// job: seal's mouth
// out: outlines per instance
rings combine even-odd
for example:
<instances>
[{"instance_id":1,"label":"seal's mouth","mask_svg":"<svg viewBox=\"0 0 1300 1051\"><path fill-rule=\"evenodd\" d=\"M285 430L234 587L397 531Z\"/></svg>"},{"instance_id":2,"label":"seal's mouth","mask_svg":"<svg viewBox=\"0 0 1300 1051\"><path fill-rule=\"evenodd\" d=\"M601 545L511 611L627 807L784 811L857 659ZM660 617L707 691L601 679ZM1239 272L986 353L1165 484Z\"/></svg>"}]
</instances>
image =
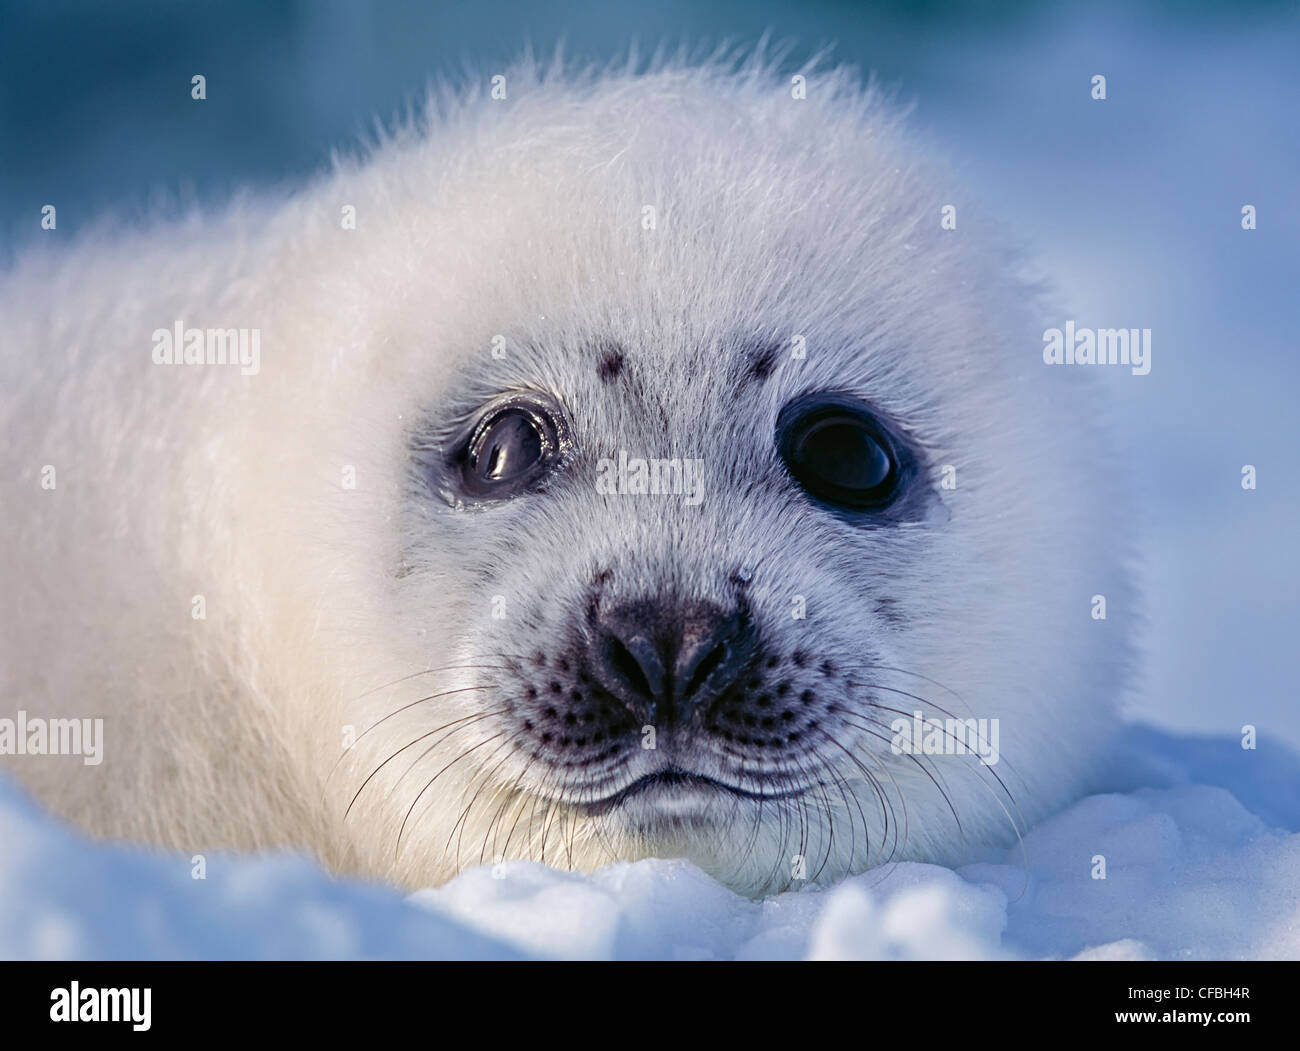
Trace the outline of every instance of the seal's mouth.
<instances>
[{"instance_id":1,"label":"seal's mouth","mask_svg":"<svg viewBox=\"0 0 1300 1051\"><path fill-rule=\"evenodd\" d=\"M704 775L670 766L642 776L616 792L595 801L585 801L577 808L589 814L609 813L634 801L652 804L682 802L702 794L719 793L756 801L766 801L789 798L798 795L804 790L800 787L785 787L763 791L747 789Z\"/></svg>"}]
</instances>

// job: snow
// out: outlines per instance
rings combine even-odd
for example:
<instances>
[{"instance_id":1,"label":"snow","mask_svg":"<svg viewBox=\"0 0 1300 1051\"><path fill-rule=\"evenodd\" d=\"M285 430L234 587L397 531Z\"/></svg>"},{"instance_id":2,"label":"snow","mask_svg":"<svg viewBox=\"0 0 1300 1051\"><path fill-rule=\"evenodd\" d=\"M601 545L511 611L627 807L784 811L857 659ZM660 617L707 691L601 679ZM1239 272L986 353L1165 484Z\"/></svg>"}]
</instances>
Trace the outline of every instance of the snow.
<instances>
[{"instance_id":1,"label":"snow","mask_svg":"<svg viewBox=\"0 0 1300 1051\"><path fill-rule=\"evenodd\" d=\"M1133 726L1116 793L1089 797L1031 830L1021 845L955 870L920 864L885 865L830 888L793 891L759 902L742 899L685 861L655 860L613 865L587 877L521 861L470 870L445 886L406 896L384 887L334 880L309 860L288 854L247 857L209 854L204 879L195 879L193 858L91 842L40 812L7 780L0 788L0 957L35 959L245 958L908 959L1080 958L1092 959L1300 958L1300 757L1266 741L1248 751L1235 739L1182 738ZM1105 879L1094 878L1097 855L1105 858Z\"/></svg>"}]
</instances>

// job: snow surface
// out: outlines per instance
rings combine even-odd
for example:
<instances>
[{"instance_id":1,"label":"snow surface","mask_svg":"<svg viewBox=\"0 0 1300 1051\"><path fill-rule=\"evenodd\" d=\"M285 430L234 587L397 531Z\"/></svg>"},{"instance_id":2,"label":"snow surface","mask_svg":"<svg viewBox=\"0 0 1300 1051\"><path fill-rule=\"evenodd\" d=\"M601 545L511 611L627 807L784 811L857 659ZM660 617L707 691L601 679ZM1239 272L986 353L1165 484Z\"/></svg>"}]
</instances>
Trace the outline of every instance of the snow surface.
<instances>
[{"instance_id":1,"label":"snow surface","mask_svg":"<svg viewBox=\"0 0 1300 1051\"><path fill-rule=\"evenodd\" d=\"M670 860L619 864L585 877L523 862L471 870L444 887L404 896L383 887L335 881L308 860L288 855L207 857L205 880L193 879L191 858L90 842L39 812L10 782L0 781L0 957L74 959L211 958L571 958L598 959L1073 958L1096 959L1300 958L1300 757L1267 742L1247 751L1234 739L1178 738L1137 726L1127 734L1126 780L1116 794L1092 796L1030 831L1021 846L956 870L912 863L882 867L827 889L789 892L758 903L737 896L689 864ZM1106 858L1106 879L1093 879L1094 855Z\"/></svg>"}]
</instances>

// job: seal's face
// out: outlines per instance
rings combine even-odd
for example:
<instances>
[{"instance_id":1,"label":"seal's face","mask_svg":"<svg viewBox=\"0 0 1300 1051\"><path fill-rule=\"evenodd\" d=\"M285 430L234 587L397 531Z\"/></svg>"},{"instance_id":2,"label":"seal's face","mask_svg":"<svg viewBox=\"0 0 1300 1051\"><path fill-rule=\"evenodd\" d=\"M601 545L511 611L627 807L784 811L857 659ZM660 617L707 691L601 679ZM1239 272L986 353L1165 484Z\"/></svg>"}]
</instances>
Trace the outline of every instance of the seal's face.
<instances>
[{"instance_id":1,"label":"seal's face","mask_svg":"<svg viewBox=\"0 0 1300 1051\"><path fill-rule=\"evenodd\" d=\"M507 702L497 718L517 755L513 763L543 797L633 835L651 835L689 823L706 829L735 804L788 803L838 785L837 749L862 734L888 737L888 722L865 701L882 656L866 641L827 625L806 634L785 624L807 620L807 596L779 589L793 574L834 572L836 558L813 558L805 568L791 557L790 531L809 513L827 530L867 535L943 518L936 495L925 483L924 451L866 401L845 391L809 391L786 402L767 426L740 426L659 402L652 420L646 420L646 386L632 373L627 350L605 341L591 370L603 389L578 394L520 389L495 397L443 440L425 443L416 459L433 493L465 518L468 528L493 532L487 550L528 552L529 565L512 574L496 560L482 571L498 591L497 625L474 640L474 655L497 663L483 676ZM723 365L720 381L751 387L769 379L783 349L756 344ZM577 407L604 401L622 408L626 426L583 420ZM575 576L573 544L577 538L590 551ZM749 540L755 533L776 538L763 549ZM534 538L513 546L504 531Z\"/></svg>"},{"instance_id":2,"label":"seal's face","mask_svg":"<svg viewBox=\"0 0 1300 1051\"><path fill-rule=\"evenodd\" d=\"M378 525L397 535L396 565L374 567L393 587L369 637L384 639L365 713L347 721L372 724L355 753L347 822L377 827L404 880L422 884L470 864L516 857L586 867L642 856L686 856L741 890L757 892L841 875L890 858L952 859L1014 830L1077 789L1119 678L1119 645L1087 619L1091 595L1124 595L1122 577L1106 559L1112 524L1095 518L1099 480L1085 402L1064 377L1046 374L1025 295L979 241L940 228L939 200L860 111L816 110L819 132L780 99L682 91L678 83L641 87L637 122L601 115L623 97L586 99L578 123L504 125L497 154L481 143L483 170L443 185L440 209L403 215L401 251L385 238L357 272L385 274L388 310L374 343L407 350L383 409L400 422L400 505ZM430 243L457 244L453 265L435 266L426 250Z\"/></svg>"},{"instance_id":3,"label":"seal's face","mask_svg":"<svg viewBox=\"0 0 1300 1051\"><path fill-rule=\"evenodd\" d=\"M607 337L584 349L588 374L565 388L546 376L499 391L472 411L416 436L412 481L436 507L429 515L464 539L447 541L478 556L463 568L477 578L473 593L488 611L462 647L490 717L462 743L483 755L492 775L535 804L522 826L492 830L497 855L533 847L545 857L548 822L580 821L613 856L684 852L722 875L764 839L762 884L817 876L830 860L832 828L847 841L835 868L866 861L873 835L890 836L881 856L899 847L899 819L884 783L892 776L881 764L896 715L910 715L918 683L891 662L908 659L889 639L906 628L910 606L878 568L893 547L947 520L924 447L858 390L823 389L798 377L799 350L739 338L730 351L694 354L692 387L653 376L632 349ZM862 821L863 792L887 808L877 829ZM737 398L764 405L760 414L735 413ZM792 858L772 854L773 838L792 843Z\"/></svg>"},{"instance_id":4,"label":"seal's face","mask_svg":"<svg viewBox=\"0 0 1300 1051\"><path fill-rule=\"evenodd\" d=\"M462 822L453 839L436 823L439 848L464 852L460 865L513 856L580 866L645 855L689 857L737 887L760 891L852 871L888 858L953 854L969 828L981 839L1015 832L1014 765L987 751L1022 735L997 726L1039 700L1022 686L1023 660L1002 649L1010 632L1029 639L1041 629L1015 613L1014 604L1052 605L1057 581L1018 576L1044 555L1027 522L1041 513L1000 495L981 465L1011 453L975 430L964 449L947 448L924 413L877 404L882 387L830 362L810 365L794 346L739 336L688 354L675 367L643 343L606 335L554 352L540 347L518 362L470 370L494 380L490 395L474 394L468 410L429 413L412 441L408 484L417 513L407 586L450 615L452 643L431 666L438 689L411 737L438 758L393 793L407 811L413 850L425 811L446 815L434 794L447 791ZM953 740L949 717L995 721L959 755L925 754L920 742L900 749L900 723L912 730L916 714L945 721L941 744ZM942 485L947 460L965 482L986 487L963 503ZM1006 532L986 532L975 525L984 515Z\"/></svg>"}]
</instances>

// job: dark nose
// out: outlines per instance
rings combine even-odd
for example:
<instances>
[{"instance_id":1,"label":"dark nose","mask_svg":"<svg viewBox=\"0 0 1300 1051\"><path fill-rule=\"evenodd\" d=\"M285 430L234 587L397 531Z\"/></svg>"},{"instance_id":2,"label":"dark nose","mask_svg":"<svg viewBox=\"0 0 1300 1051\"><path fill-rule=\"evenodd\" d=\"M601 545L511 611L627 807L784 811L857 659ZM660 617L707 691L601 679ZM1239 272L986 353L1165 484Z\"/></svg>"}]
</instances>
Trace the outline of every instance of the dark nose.
<instances>
[{"instance_id":1,"label":"dark nose","mask_svg":"<svg viewBox=\"0 0 1300 1051\"><path fill-rule=\"evenodd\" d=\"M753 632L748 619L738 611L728 612L706 604L663 604L647 601L618 606L599 616L593 641L592 666L598 681L646 724L666 725L684 723L734 683L754 651Z\"/></svg>"}]
</instances>

